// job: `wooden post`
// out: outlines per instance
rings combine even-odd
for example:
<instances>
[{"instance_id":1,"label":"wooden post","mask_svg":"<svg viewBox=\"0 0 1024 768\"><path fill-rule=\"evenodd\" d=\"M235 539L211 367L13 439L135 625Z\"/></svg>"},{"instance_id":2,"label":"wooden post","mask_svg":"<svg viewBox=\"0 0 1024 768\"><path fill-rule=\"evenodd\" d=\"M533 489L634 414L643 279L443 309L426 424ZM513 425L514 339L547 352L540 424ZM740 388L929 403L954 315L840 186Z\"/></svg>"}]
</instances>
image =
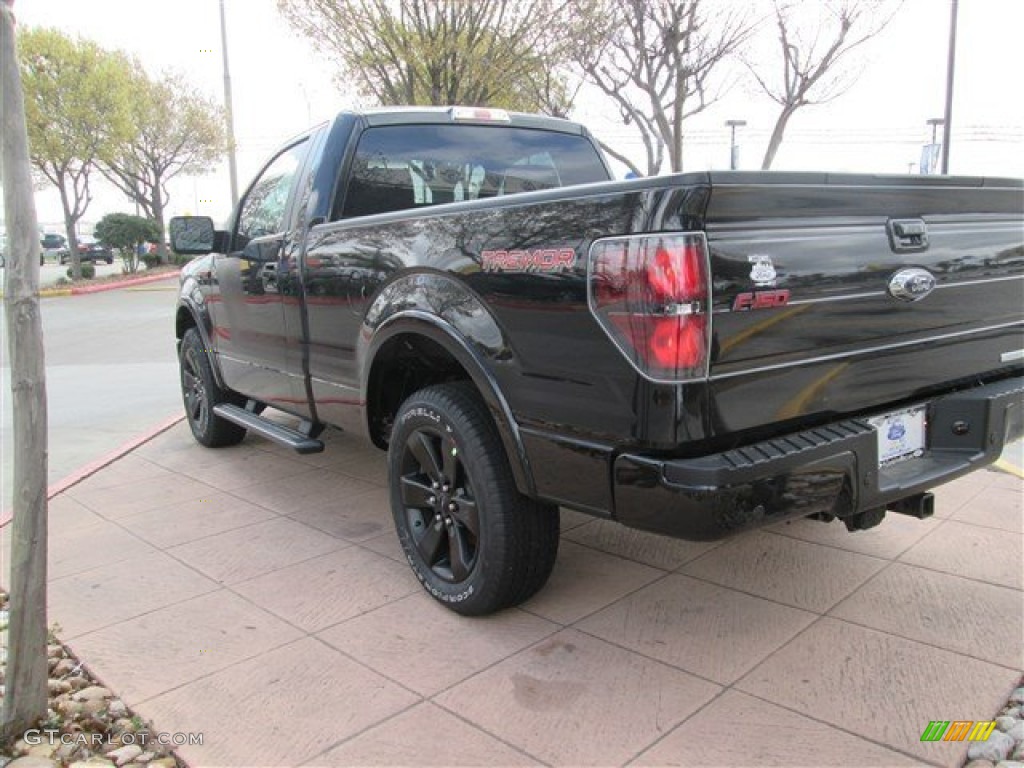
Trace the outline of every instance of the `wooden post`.
<instances>
[{"instance_id":1,"label":"wooden post","mask_svg":"<svg viewBox=\"0 0 1024 768\"><path fill-rule=\"evenodd\" d=\"M9 580L10 594L6 686L1 723L3 738L17 737L47 716L48 689L46 600L47 516L47 419L43 338L39 302L39 243L22 90L16 50L13 0L1 0L0 5L0 97L3 103L0 118L0 165L9 248L4 280L5 307L13 409L13 512L10 573L0 577Z\"/></svg>"}]
</instances>

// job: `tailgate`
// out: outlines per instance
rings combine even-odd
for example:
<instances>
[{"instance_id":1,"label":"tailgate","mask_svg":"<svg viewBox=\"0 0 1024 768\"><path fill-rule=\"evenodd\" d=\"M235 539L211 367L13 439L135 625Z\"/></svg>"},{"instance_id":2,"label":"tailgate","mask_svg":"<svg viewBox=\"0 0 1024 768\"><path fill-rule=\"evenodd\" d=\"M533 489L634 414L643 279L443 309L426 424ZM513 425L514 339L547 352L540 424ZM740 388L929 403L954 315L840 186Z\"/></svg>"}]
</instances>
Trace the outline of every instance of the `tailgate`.
<instances>
[{"instance_id":1,"label":"tailgate","mask_svg":"<svg viewBox=\"0 0 1024 768\"><path fill-rule=\"evenodd\" d=\"M906 177L832 176L808 174L713 174L712 193L706 216L713 280L714 315L710 385L712 432L724 434L795 419L804 422L874 410L967 384L1022 364L1022 305L1024 301L1024 198L1021 181L943 177Z\"/></svg>"}]
</instances>

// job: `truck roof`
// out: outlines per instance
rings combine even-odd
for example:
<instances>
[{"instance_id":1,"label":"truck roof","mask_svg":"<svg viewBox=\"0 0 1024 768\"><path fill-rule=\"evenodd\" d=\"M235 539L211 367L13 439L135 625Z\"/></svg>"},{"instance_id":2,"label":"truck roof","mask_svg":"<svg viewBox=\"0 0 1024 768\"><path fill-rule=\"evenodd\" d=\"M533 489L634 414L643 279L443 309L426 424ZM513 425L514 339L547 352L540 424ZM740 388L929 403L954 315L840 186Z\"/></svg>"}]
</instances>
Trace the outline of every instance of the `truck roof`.
<instances>
[{"instance_id":1,"label":"truck roof","mask_svg":"<svg viewBox=\"0 0 1024 768\"><path fill-rule=\"evenodd\" d=\"M470 117L460 117L457 121L453 116L453 110L458 109L473 110L478 108L470 107L395 106L343 111L341 115L350 114L361 118L369 125L375 126L384 125L429 123L434 124L461 123L507 125L516 127L533 128L587 136L587 130L580 124L560 118L501 110L493 110L508 116L508 121L502 120L475 119Z\"/></svg>"}]
</instances>

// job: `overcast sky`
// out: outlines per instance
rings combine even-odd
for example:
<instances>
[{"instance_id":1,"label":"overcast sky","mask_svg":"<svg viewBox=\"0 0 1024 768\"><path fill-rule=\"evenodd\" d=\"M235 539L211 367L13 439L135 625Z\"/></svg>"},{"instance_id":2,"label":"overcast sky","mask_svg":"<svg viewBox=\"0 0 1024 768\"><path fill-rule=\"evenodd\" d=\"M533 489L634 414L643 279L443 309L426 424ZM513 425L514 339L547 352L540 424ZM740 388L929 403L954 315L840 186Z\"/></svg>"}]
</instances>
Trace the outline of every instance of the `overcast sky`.
<instances>
[{"instance_id":1,"label":"overcast sky","mask_svg":"<svg viewBox=\"0 0 1024 768\"><path fill-rule=\"evenodd\" d=\"M792 122L774 168L836 170L878 173L906 173L920 158L921 146L930 136L925 120L943 113L949 12L947 0L907 0L889 27L864 48L858 64L864 69L855 86L833 103L800 111ZM336 85L332 64L316 53L308 42L295 36L277 13L274 0L225 0L239 158L239 184L244 186L266 156L286 138L356 102L355 95ZM960 0L951 169L953 173L1024 176L1024 101L1020 94L1019 34L1024 27L1024 3L1019 0ZM185 72L207 95L220 99L224 89L218 0L90 0L16 0L15 9L20 26L49 25L137 55L152 76L170 70ZM772 102L741 84L729 91L721 101L687 123L686 171L727 167L729 158L727 119L745 119L748 125L740 130L741 167L758 168L775 117ZM227 173L223 168L207 176L179 181L172 188L171 213L205 213L221 219L230 207ZM575 117L588 125L600 138L641 158L640 143L630 129L617 121L613 105L585 93ZM133 211L126 199L109 189L98 189L82 230L111 210ZM45 190L36 196L40 220L54 230L62 219L57 195ZM764 0L749 0L750 14L763 14L770 8Z\"/></svg>"}]
</instances>

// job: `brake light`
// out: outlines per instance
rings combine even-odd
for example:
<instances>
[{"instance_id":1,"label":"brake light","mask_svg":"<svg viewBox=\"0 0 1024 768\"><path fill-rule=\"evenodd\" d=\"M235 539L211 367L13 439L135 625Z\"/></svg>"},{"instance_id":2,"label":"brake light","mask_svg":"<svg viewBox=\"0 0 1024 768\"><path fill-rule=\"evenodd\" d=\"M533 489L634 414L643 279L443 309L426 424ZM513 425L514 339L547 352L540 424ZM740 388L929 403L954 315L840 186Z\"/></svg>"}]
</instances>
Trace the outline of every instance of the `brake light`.
<instances>
[{"instance_id":1,"label":"brake light","mask_svg":"<svg viewBox=\"0 0 1024 768\"><path fill-rule=\"evenodd\" d=\"M511 122L511 116L506 110L495 108L471 107L456 106L450 108L449 113L454 122L465 121L501 122L506 123Z\"/></svg>"},{"instance_id":2,"label":"brake light","mask_svg":"<svg viewBox=\"0 0 1024 768\"><path fill-rule=\"evenodd\" d=\"M640 373L652 379L676 381L706 376L710 332L708 309L708 255L704 233L646 235L597 241L591 247L588 298L591 310L606 333Z\"/></svg>"}]
</instances>

